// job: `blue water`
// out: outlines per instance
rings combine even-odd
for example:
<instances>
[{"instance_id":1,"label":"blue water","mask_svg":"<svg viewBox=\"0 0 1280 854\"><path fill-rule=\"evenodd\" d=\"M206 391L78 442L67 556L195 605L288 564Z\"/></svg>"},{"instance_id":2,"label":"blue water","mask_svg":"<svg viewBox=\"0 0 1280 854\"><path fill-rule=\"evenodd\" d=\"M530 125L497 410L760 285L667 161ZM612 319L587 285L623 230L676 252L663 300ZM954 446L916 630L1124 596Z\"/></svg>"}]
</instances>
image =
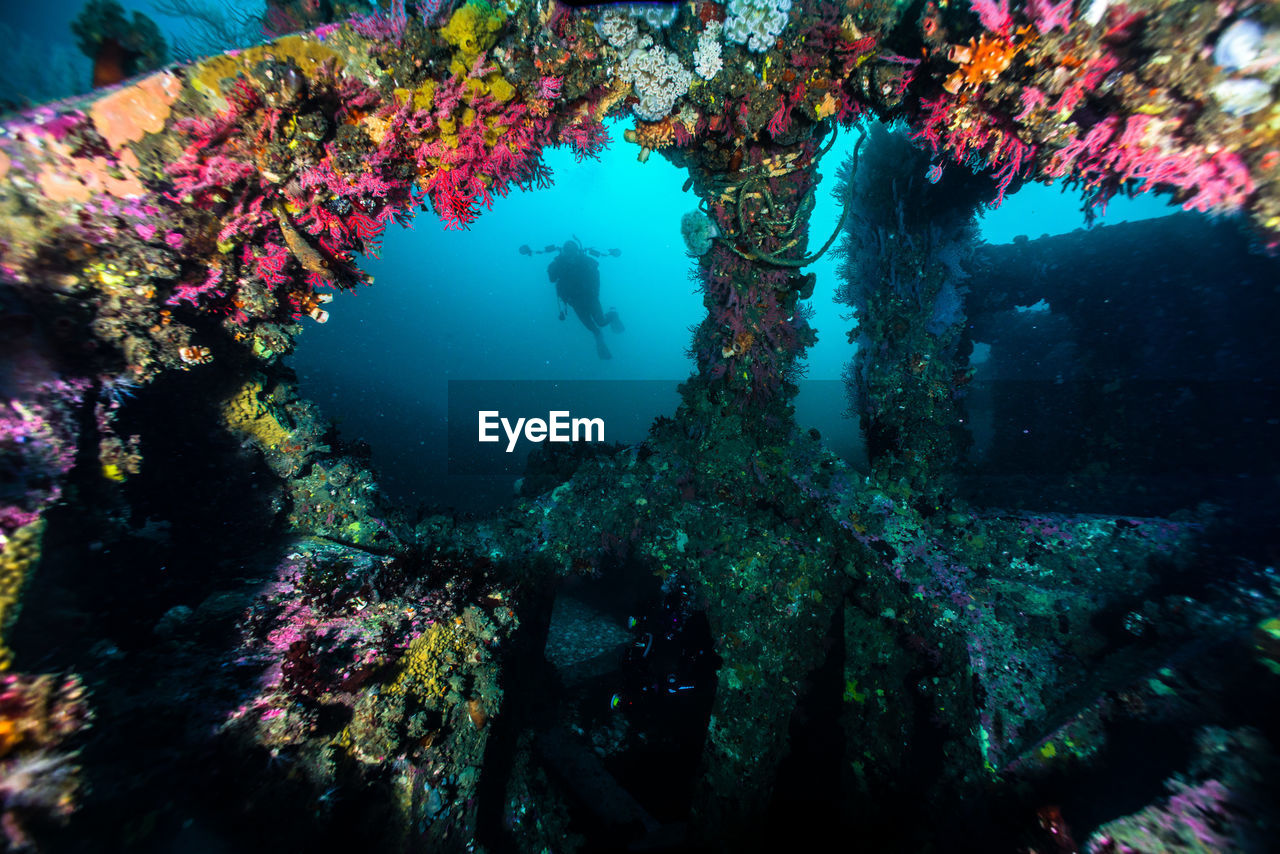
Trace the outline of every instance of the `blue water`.
<instances>
[{"instance_id":1,"label":"blue water","mask_svg":"<svg viewBox=\"0 0 1280 854\"><path fill-rule=\"evenodd\" d=\"M448 380L665 380L677 385L694 369L684 351L705 310L679 230L680 216L696 207L697 196L680 191L687 176L658 155L638 163L638 148L621 140L626 122L611 125L612 143L599 160L577 163L567 149L546 152L555 177L553 188L501 198L467 231L446 231L431 213L419 213L412 230L388 231L380 256L366 261L375 286L335 297L323 327L309 321L292 360L304 392L337 419L344 437L369 440L385 487L400 499L477 509L511 494L509 486L448 478L444 450L446 391ZM812 302L819 341L809 352L807 376L796 406L800 423L820 429L832 449L856 462L862 455L855 425L844 417L845 399L839 377L854 351L847 338L846 308L834 302L836 256L830 252L809 268L819 277ZM521 244L540 249L575 236L600 252L619 248L622 256L600 258L602 306L617 309L627 328L623 334L604 332L613 359L599 360L590 335L571 314L561 323L546 267L555 253L528 257L517 252ZM1007 242L1020 234L1037 237L1084 227L1080 197L1059 188L1032 185L983 217L980 234L988 242ZM817 250L836 227L840 212L830 192L836 170L856 143L857 133L845 132L819 167L822 180L810 232L810 248ZM1165 215L1170 209L1163 199L1152 196L1113 201L1103 223Z\"/></svg>"}]
</instances>

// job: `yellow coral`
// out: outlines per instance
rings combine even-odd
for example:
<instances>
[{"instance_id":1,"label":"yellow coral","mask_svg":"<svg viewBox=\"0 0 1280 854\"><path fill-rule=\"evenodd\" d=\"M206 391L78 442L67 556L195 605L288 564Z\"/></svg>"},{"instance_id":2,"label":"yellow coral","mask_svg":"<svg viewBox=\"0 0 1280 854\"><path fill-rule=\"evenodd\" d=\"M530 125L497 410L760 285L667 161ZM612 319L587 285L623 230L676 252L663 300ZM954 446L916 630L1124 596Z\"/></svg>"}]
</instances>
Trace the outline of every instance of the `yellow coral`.
<instances>
[{"instance_id":1,"label":"yellow coral","mask_svg":"<svg viewBox=\"0 0 1280 854\"><path fill-rule=\"evenodd\" d=\"M511 100L516 94L514 86L497 72L492 72L481 79L471 78L466 81L464 93L464 100L470 102L483 95L487 95L500 103L505 103Z\"/></svg>"},{"instance_id":2,"label":"yellow coral","mask_svg":"<svg viewBox=\"0 0 1280 854\"><path fill-rule=\"evenodd\" d=\"M232 431L249 438L262 449L277 448L288 440L290 433L280 422L264 399L264 387L260 378L255 378L246 383L223 407L222 416L224 422Z\"/></svg>"},{"instance_id":3,"label":"yellow coral","mask_svg":"<svg viewBox=\"0 0 1280 854\"><path fill-rule=\"evenodd\" d=\"M427 632L411 643L402 660L402 673L390 690L412 695L425 704L438 707L450 690L448 679L467 645L465 637L457 625L438 622L430 627Z\"/></svg>"},{"instance_id":4,"label":"yellow coral","mask_svg":"<svg viewBox=\"0 0 1280 854\"><path fill-rule=\"evenodd\" d=\"M494 8L482 0L473 0L458 8L440 32L446 41L457 49L451 68L452 73L466 73L480 54L494 44L505 17L503 12Z\"/></svg>"},{"instance_id":5,"label":"yellow coral","mask_svg":"<svg viewBox=\"0 0 1280 854\"><path fill-rule=\"evenodd\" d=\"M306 76L313 76L319 67L332 61L335 71L341 69L342 61L339 54L312 38L296 35L290 35L269 43L248 48L233 56L225 54L210 58L199 63L190 71L191 86L206 97L210 107L217 110L225 110L228 106L221 87L222 80L244 74L265 60L279 60L292 59Z\"/></svg>"},{"instance_id":6,"label":"yellow coral","mask_svg":"<svg viewBox=\"0 0 1280 854\"><path fill-rule=\"evenodd\" d=\"M516 94L515 88L512 84L496 72L485 77L485 81L489 88L489 94L496 101L500 103L505 103L511 100Z\"/></svg>"},{"instance_id":7,"label":"yellow coral","mask_svg":"<svg viewBox=\"0 0 1280 854\"><path fill-rule=\"evenodd\" d=\"M413 107L417 110L421 110L430 109L433 103L436 84L434 80L426 80L413 94Z\"/></svg>"},{"instance_id":8,"label":"yellow coral","mask_svg":"<svg viewBox=\"0 0 1280 854\"><path fill-rule=\"evenodd\" d=\"M22 589L28 575L40 558L44 520L38 519L28 524L16 529L0 547L0 599L0 671L8 670L13 655L3 641L3 635L17 614Z\"/></svg>"}]
</instances>

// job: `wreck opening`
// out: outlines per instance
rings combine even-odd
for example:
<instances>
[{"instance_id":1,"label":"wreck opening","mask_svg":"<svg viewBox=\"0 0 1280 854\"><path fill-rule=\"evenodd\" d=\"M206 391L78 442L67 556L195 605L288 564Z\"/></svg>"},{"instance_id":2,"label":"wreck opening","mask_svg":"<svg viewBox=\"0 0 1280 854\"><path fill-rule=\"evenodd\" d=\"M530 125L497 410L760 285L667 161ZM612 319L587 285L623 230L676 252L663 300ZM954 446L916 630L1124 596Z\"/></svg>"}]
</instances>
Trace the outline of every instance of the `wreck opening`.
<instances>
[{"instance_id":1,"label":"wreck opening","mask_svg":"<svg viewBox=\"0 0 1280 854\"><path fill-rule=\"evenodd\" d=\"M689 281L689 250L681 235L681 215L695 208L696 200L680 190L685 176L659 156L638 163L636 147L624 141L620 122L609 128L614 142L593 160L556 148L545 156L555 182L549 187L502 197L466 230L442 231L430 212L420 213L411 228L387 233L377 256L361 265L376 281L375 287L335 298L325 324L307 329L287 363L299 374L300 390L328 412L343 413L342 434L369 440L385 489L409 506L422 503L468 511L493 510L510 500L532 444L521 442L500 474L470 462L460 448L450 460L449 391L452 382L489 381L492 393L483 409L498 410L523 403L542 409L505 415L546 415L564 384L590 386L587 414L605 418L607 443L638 443L655 417L675 414L677 386L689 377L688 330L702 312L694 284ZM601 309L619 314L621 333L605 327L602 354L573 307L559 299L549 273L562 245L577 237L597 269Z\"/></svg>"}]
</instances>

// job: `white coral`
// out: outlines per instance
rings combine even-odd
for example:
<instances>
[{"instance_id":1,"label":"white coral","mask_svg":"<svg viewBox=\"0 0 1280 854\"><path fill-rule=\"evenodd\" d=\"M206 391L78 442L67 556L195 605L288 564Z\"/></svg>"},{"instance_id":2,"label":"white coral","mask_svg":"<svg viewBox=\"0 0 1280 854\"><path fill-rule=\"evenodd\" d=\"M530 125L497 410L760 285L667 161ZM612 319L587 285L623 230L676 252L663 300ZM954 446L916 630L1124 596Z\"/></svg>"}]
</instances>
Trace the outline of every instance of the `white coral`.
<instances>
[{"instance_id":1,"label":"white coral","mask_svg":"<svg viewBox=\"0 0 1280 854\"><path fill-rule=\"evenodd\" d=\"M673 2L666 3L660 2L639 2L623 4L616 8L636 18L644 20L647 24L655 29L664 29L674 22L678 14L680 4Z\"/></svg>"},{"instance_id":2,"label":"white coral","mask_svg":"<svg viewBox=\"0 0 1280 854\"><path fill-rule=\"evenodd\" d=\"M692 73L676 58L659 45L644 49L638 48L631 51L624 60L621 67L621 76L631 82L640 101L634 108L635 115L643 121L658 121L670 113L677 99L687 92L692 80Z\"/></svg>"},{"instance_id":3,"label":"white coral","mask_svg":"<svg viewBox=\"0 0 1280 854\"><path fill-rule=\"evenodd\" d=\"M621 10L614 8L605 12L597 23L596 28L599 34L615 49L620 50L639 37L639 31L636 21L630 16Z\"/></svg>"},{"instance_id":4,"label":"white coral","mask_svg":"<svg viewBox=\"0 0 1280 854\"><path fill-rule=\"evenodd\" d=\"M791 0L729 0L725 30L726 37L740 44L744 44L750 51L761 52L768 50L785 27L791 7Z\"/></svg>"},{"instance_id":5,"label":"white coral","mask_svg":"<svg viewBox=\"0 0 1280 854\"><path fill-rule=\"evenodd\" d=\"M693 74L676 55L669 52L661 45L655 45L648 28L652 28L657 38L661 39L661 28L671 24L679 10L677 4L623 4L605 10L596 24L597 31L622 57L616 72L620 78L630 83L640 101L632 110L641 121L658 121L670 113L677 99L686 93L693 80ZM695 58L700 73L709 80L721 67L718 23L708 42L706 32L699 42ZM638 24L642 19L645 23L645 29Z\"/></svg>"},{"instance_id":6,"label":"white coral","mask_svg":"<svg viewBox=\"0 0 1280 854\"><path fill-rule=\"evenodd\" d=\"M721 51L721 24L713 20L700 35L698 44L693 57L696 74L706 80L710 80L718 74L723 65Z\"/></svg>"}]
</instances>

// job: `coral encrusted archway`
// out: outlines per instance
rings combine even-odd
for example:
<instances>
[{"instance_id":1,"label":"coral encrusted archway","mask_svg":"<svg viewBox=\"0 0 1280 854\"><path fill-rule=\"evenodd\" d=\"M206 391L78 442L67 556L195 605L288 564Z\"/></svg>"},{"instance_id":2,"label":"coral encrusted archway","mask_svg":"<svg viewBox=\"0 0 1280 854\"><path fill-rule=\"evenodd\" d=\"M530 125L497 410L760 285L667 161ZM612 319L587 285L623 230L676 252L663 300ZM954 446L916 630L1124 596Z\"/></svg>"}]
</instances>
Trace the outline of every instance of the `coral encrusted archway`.
<instances>
[{"instance_id":1,"label":"coral encrusted archway","mask_svg":"<svg viewBox=\"0 0 1280 854\"><path fill-rule=\"evenodd\" d=\"M664 579L686 579L690 606L706 614L722 665L692 809L705 839L747 839L769 804L802 690L832 646L845 652L832 666L845 685L840 803L861 821L877 822L875 794L900 805L922 801L959 813L946 787L976 791L1031 750L1028 733L1058 724L1066 695L1046 648L1085 674L1095 662L1087 645L1021 649L1034 608L996 607L967 566L993 551L1059 558L1063 602L1077 574L1107 562L1118 580L1085 610L1145 591L1147 558L1160 551L1180 560L1194 527L1170 523L937 514L967 533L950 548L901 493L929 482L931 469L904 457L898 491L876 492L791 426L791 375L814 334L805 320L815 168L835 132L867 116L904 122L933 160L919 181L960 169L991 174L995 201L1020 181L1076 180L1098 202L1132 188L1169 191L1189 210L1246 213L1263 244L1280 241L1280 133L1274 126L1272 20L1246 3L973 0L969 3L752 0L574 8L553 0L471 0L442 7L392 0L382 11L156 73L111 90L10 116L0 130L0 305L13 322L0 415L0 450L8 477L0 511L0 619L10 624L51 512L73 477L75 512L127 521L130 485L145 477L147 436L123 430L125 402L163 383L184 399L181 423L220 418L228 433L267 462L260 501L196 504L274 514L291 545L219 577L272 581L255 594L164 612L159 637L227 638L197 631L235 612L241 645L201 671L195 642L151 661L174 676L200 674L241 700L216 729L266 768L266 795L317 789L291 817L332 817L311 830L423 850L464 850L487 827L537 851L556 831L505 810L540 779L518 774L532 747L502 728L504 647L546 579L640 558ZM325 321L334 295L363 283L357 256L375 252L384 229L428 208L450 228L466 228L499 194L546 185L543 148L566 145L588 158L606 144L605 118L634 115L627 140L687 168L715 236L698 261L708 313L695 335L697 367L676 420L657 424L646 452L585 464L568 483L492 522L408 521L381 502L365 464L331 445L325 427L278 364L306 323ZM16 845L29 818L69 813L77 786L66 744L87 720L80 682L9 674L4 691L3 769L34 756L49 775L40 797L3 805L3 828ZM480 792L491 718L511 757L509 788ZM944 719L934 742L899 750L931 715ZM266 671L250 688L228 682L250 664ZM86 570L70 587L109 583ZM884 687L867 707L866 686L877 678ZM947 498L930 486L930 513Z\"/></svg>"}]
</instances>

